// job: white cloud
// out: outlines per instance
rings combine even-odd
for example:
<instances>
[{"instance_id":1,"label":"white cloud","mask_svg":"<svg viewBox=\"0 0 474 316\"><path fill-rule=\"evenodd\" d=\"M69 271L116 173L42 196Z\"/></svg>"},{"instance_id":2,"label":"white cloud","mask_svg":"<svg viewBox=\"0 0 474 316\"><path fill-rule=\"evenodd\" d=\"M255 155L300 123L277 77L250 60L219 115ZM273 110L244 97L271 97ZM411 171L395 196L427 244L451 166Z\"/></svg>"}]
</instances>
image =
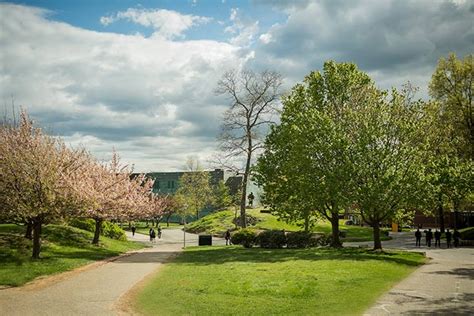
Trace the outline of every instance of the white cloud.
<instances>
[{"instance_id":1,"label":"white cloud","mask_svg":"<svg viewBox=\"0 0 474 316\"><path fill-rule=\"evenodd\" d=\"M272 40L272 35L269 33L263 33L265 34L261 34L259 38L260 40L263 44L267 44L271 42L272 42L273 38Z\"/></svg>"},{"instance_id":2,"label":"white cloud","mask_svg":"<svg viewBox=\"0 0 474 316\"><path fill-rule=\"evenodd\" d=\"M165 38L145 38L140 35L127 35L89 31L47 19L44 11L18 5L0 4L3 17L0 21L1 66L0 71L0 97L3 105L13 95L17 106L24 106L36 120L54 134L60 135L72 144L82 143L101 159L109 158L113 146L119 151L126 162L133 163L138 171L165 170L175 170L180 168L188 155L210 156L214 150L220 115L227 106L227 101L214 95L213 90L222 72L229 68L243 64L246 57L239 48L228 43L213 41L172 41Z\"/></svg>"},{"instance_id":3,"label":"white cloud","mask_svg":"<svg viewBox=\"0 0 474 316\"><path fill-rule=\"evenodd\" d=\"M113 15L100 17L100 22L105 26L120 20L124 20L138 24L146 27L150 27L154 29L154 36L161 36L167 38L183 37L184 32L193 26L209 23L212 19L208 17L197 16L193 15L186 15L175 11L163 9L153 9L129 8L125 11L120 11Z\"/></svg>"},{"instance_id":4,"label":"white cloud","mask_svg":"<svg viewBox=\"0 0 474 316\"><path fill-rule=\"evenodd\" d=\"M234 35L230 40L231 44L242 47L247 47L251 45L254 41L256 36L259 31L259 21L252 21L242 18L237 7L231 9L229 20L233 23L224 29L225 32Z\"/></svg>"}]
</instances>

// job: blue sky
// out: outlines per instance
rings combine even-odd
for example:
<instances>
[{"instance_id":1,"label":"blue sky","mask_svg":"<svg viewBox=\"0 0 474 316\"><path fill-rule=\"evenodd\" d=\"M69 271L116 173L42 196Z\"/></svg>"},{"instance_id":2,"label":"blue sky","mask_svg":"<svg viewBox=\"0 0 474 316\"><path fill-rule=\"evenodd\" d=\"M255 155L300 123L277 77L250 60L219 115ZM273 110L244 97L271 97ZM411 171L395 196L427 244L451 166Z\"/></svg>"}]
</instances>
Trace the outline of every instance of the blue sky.
<instances>
[{"instance_id":1,"label":"blue sky","mask_svg":"<svg viewBox=\"0 0 474 316\"><path fill-rule=\"evenodd\" d=\"M205 162L215 154L220 118L229 105L227 100L214 94L217 82L225 70L250 68L256 70L270 69L282 73L286 91L311 71L320 69L326 60L354 62L371 76L381 88L399 87L408 81L420 88L419 97L428 99L428 84L438 60L452 52L460 56L474 53L474 0L354 0L317 0L189 1L29 1L0 1L0 95L4 112L9 110L12 97L17 106L23 106L37 122L73 146L84 146L100 159L107 159L114 147L127 163L134 164L137 171L181 170L187 156L195 155Z\"/></svg>"}]
</instances>

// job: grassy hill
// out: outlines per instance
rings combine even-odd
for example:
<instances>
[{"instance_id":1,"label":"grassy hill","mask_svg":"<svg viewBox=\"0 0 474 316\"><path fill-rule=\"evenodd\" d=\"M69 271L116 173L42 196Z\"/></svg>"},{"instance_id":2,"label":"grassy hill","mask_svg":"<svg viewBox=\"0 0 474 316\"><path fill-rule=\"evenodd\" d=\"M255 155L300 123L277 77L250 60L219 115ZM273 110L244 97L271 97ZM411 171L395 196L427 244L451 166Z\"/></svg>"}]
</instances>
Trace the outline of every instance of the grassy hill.
<instances>
[{"instance_id":1,"label":"grassy hill","mask_svg":"<svg viewBox=\"0 0 474 316\"><path fill-rule=\"evenodd\" d=\"M222 237L227 229L235 230L235 226L233 222L235 214L235 210L226 210L210 214L198 220L187 225L185 230L195 233L206 233ZM256 209L248 209L246 213L257 219L257 222L248 228L255 230L263 230L276 229L290 231L298 231L303 229L296 224L289 224L283 221L281 221L274 215L267 213L261 213L261 208ZM346 233L346 237L342 241L368 241L373 240L372 233L372 228L344 224L345 220L340 220L340 230ZM315 232L319 232L327 234L331 234L331 224L327 221L319 221L312 230ZM382 241L390 238L388 237L383 237Z\"/></svg>"},{"instance_id":2,"label":"grassy hill","mask_svg":"<svg viewBox=\"0 0 474 316\"><path fill-rule=\"evenodd\" d=\"M31 260L31 254L32 242L22 236L26 228L13 224L0 224L0 285L19 286L38 277L66 271L99 260L115 256L128 251L143 248L144 244L126 241L120 241L100 236L100 246L95 246L91 244L93 233L72 227L59 225L48 225L43 228L41 260Z\"/></svg>"}]
</instances>

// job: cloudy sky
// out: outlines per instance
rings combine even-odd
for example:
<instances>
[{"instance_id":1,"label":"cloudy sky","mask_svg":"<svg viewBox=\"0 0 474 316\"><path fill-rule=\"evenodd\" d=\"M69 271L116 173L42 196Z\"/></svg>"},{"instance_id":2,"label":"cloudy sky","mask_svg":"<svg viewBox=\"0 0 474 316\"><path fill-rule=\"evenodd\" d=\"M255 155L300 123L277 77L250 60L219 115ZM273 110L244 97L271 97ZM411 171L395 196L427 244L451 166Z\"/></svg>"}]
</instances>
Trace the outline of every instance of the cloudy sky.
<instances>
[{"instance_id":1,"label":"cloudy sky","mask_svg":"<svg viewBox=\"0 0 474 316\"><path fill-rule=\"evenodd\" d=\"M194 155L205 161L215 150L220 116L227 106L227 100L212 93L217 81L225 70L233 68L271 69L282 73L287 89L312 70L320 69L324 60L351 61L370 74L381 88L398 87L408 80L420 87L419 96L426 98L429 79L439 58L453 52L460 56L474 52L474 1L451 0L441 1L366 0L356 1L329 0L325 1L257 1L207 0L157 1L45 0L0 2L0 91L2 112L10 109L11 100L27 109L35 121L74 146L84 145L100 159L106 159L114 147L126 162L134 165L136 171L169 171L182 169L187 156Z\"/></svg>"}]
</instances>

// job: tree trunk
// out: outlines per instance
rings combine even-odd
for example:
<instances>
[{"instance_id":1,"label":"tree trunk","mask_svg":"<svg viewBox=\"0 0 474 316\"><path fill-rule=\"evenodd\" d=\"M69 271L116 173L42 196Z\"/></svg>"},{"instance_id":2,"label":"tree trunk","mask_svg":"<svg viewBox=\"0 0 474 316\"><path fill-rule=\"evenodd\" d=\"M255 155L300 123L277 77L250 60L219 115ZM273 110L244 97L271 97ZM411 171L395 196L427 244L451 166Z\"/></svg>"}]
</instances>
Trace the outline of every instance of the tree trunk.
<instances>
[{"instance_id":1,"label":"tree trunk","mask_svg":"<svg viewBox=\"0 0 474 316\"><path fill-rule=\"evenodd\" d=\"M94 237L92 243L93 244L98 245L99 241L100 234L103 220L101 219L95 219L95 228Z\"/></svg>"},{"instance_id":2,"label":"tree trunk","mask_svg":"<svg viewBox=\"0 0 474 316\"><path fill-rule=\"evenodd\" d=\"M307 232L309 231L309 220L310 216L308 212L306 215L305 213L304 226L304 231Z\"/></svg>"},{"instance_id":3,"label":"tree trunk","mask_svg":"<svg viewBox=\"0 0 474 316\"><path fill-rule=\"evenodd\" d=\"M26 230L25 235L24 237L30 240L32 240L32 235L33 225L31 221L28 221L27 225L26 223Z\"/></svg>"},{"instance_id":4,"label":"tree trunk","mask_svg":"<svg viewBox=\"0 0 474 316\"><path fill-rule=\"evenodd\" d=\"M374 246L374 250L382 249L381 239L380 234L380 226L378 221L375 221L373 224L373 228Z\"/></svg>"},{"instance_id":5,"label":"tree trunk","mask_svg":"<svg viewBox=\"0 0 474 316\"><path fill-rule=\"evenodd\" d=\"M339 215L337 211L333 211L332 213L331 211L331 220L332 232L332 236L331 247L336 248L340 248L342 247L342 243L340 242L339 233Z\"/></svg>"},{"instance_id":6,"label":"tree trunk","mask_svg":"<svg viewBox=\"0 0 474 316\"><path fill-rule=\"evenodd\" d=\"M166 221L167 223L167 227L169 227L169 222L171 215L170 213L167 217Z\"/></svg>"},{"instance_id":7,"label":"tree trunk","mask_svg":"<svg viewBox=\"0 0 474 316\"><path fill-rule=\"evenodd\" d=\"M442 200L442 196L440 194L439 196L438 213L439 220L439 224L441 233L444 233L445 228L444 217L444 213Z\"/></svg>"},{"instance_id":8,"label":"tree trunk","mask_svg":"<svg viewBox=\"0 0 474 316\"><path fill-rule=\"evenodd\" d=\"M41 240L42 220L38 219L33 222L33 247L32 258L35 259L39 259L39 257L41 249Z\"/></svg>"},{"instance_id":9,"label":"tree trunk","mask_svg":"<svg viewBox=\"0 0 474 316\"><path fill-rule=\"evenodd\" d=\"M242 228L246 228L247 227L246 218L246 200L247 184L250 171L251 154L250 150L247 156L247 158L246 165L243 177L242 186L242 192L240 208L240 215L241 219L240 223ZM250 144L249 148L251 148L251 139L249 139L249 144Z\"/></svg>"}]
</instances>

